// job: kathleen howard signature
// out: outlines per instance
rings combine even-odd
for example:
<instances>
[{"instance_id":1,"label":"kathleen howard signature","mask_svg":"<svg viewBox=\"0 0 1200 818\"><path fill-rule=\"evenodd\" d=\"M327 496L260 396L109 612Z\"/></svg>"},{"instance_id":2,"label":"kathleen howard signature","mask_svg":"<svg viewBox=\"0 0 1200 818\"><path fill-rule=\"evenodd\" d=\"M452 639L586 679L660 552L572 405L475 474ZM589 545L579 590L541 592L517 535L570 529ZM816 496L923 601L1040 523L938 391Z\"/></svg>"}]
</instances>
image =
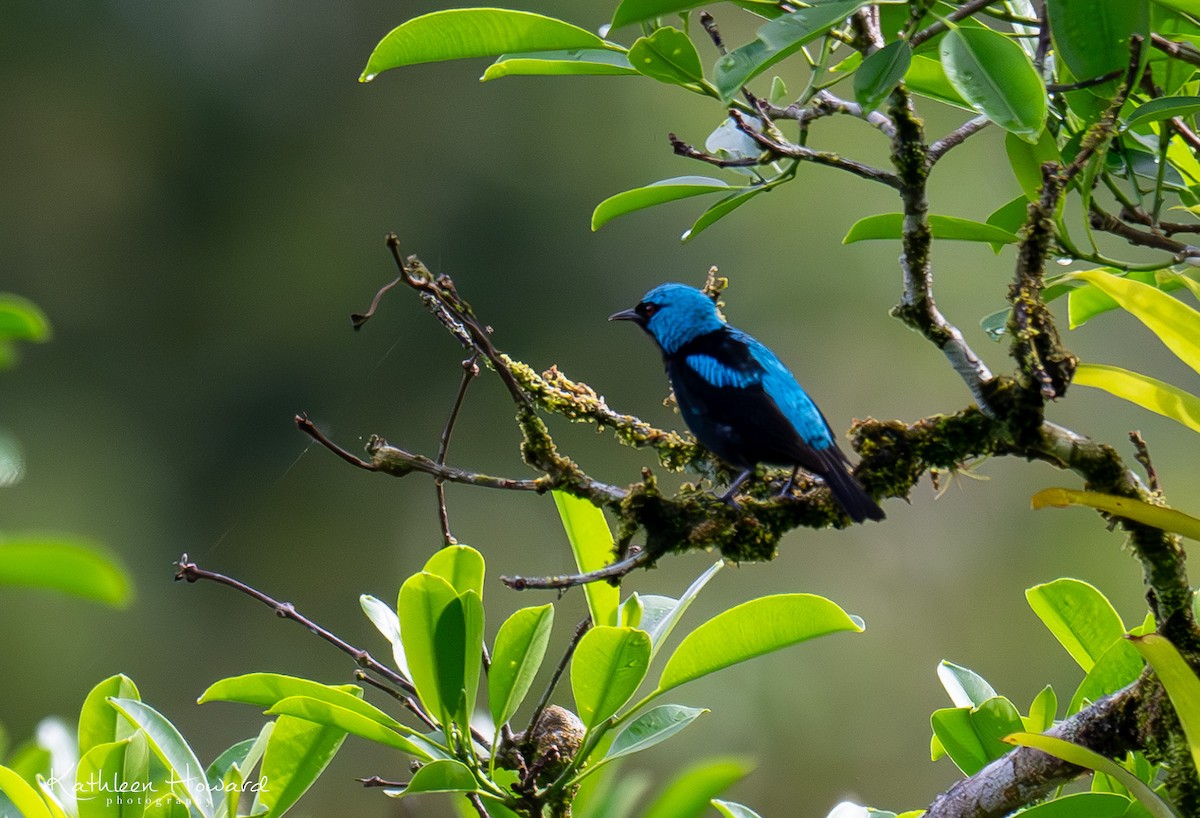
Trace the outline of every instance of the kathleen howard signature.
<instances>
[{"instance_id":1,"label":"kathleen howard signature","mask_svg":"<svg viewBox=\"0 0 1200 818\"><path fill-rule=\"evenodd\" d=\"M86 780L76 780L72 782L56 777L49 778L45 784L55 789L65 789L71 785L76 799L83 801L105 798L106 806L122 804L153 804L168 796L177 795L181 788L195 797L203 794L260 793L267 788L267 778L263 776L255 780L220 782L209 782L204 776L189 776L185 778L170 777L159 781L133 781L122 779L114 772L110 778L103 778L93 770Z\"/></svg>"}]
</instances>

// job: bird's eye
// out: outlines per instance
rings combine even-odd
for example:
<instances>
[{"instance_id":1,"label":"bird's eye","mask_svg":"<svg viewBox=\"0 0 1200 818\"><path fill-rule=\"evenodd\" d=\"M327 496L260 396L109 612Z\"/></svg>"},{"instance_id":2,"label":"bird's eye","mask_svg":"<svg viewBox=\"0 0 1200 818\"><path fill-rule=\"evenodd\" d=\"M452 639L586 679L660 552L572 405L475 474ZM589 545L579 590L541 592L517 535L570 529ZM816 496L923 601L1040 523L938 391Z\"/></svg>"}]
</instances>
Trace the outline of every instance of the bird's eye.
<instances>
[{"instance_id":1,"label":"bird's eye","mask_svg":"<svg viewBox=\"0 0 1200 818\"><path fill-rule=\"evenodd\" d=\"M659 307L657 304L643 302L636 310L647 318L651 317L658 311Z\"/></svg>"}]
</instances>

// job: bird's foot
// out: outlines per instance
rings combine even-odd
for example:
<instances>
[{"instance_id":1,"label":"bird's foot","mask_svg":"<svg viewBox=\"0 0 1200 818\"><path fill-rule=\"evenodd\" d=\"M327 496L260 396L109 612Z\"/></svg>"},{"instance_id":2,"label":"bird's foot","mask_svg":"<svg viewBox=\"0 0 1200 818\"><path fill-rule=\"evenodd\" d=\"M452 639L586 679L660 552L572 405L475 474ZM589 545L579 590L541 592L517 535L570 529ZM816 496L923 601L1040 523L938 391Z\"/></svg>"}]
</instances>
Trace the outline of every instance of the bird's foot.
<instances>
[{"instance_id":1,"label":"bird's foot","mask_svg":"<svg viewBox=\"0 0 1200 818\"><path fill-rule=\"evenodd\" d=\"M715 491L711 492L714 498L728 505L735 511L741 511L742 508L736 498L736 492L739 486L733 485L724 494L719 494Z\"/></svg>"},{"instance_id":2,"label":"bird's foot","mask_svg":"<svg viewBox=\"0 0 1200 818\"><path fill-rule=\"evenodd\" d=\"M794 487L799 470L799 466L794 467L792 472L778 496L782 497L790 495Z\"/></svg>"}]
</instances>

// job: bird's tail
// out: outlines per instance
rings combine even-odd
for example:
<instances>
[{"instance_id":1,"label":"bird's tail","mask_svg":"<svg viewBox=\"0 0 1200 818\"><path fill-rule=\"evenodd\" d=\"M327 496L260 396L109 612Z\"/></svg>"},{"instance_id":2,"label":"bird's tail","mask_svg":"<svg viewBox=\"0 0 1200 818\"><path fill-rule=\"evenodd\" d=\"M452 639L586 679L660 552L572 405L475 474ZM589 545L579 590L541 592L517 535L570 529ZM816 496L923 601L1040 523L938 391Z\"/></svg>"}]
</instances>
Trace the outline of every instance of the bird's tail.
<instances>
[{"instance_id":1,"label":"bird's tail","mask_svg":"<svg viewBox=\"0 0 1200 818\"><path fill-rule=\"evenodd\" d=\"M885 514L878 504L869 496L849 471L849 462L842 451L833 445L817 453L826 466L821 474L836 499L851 519L856 523L860 523L868 519L878 521L885 518Z\"/></svg>"}]
</instances>

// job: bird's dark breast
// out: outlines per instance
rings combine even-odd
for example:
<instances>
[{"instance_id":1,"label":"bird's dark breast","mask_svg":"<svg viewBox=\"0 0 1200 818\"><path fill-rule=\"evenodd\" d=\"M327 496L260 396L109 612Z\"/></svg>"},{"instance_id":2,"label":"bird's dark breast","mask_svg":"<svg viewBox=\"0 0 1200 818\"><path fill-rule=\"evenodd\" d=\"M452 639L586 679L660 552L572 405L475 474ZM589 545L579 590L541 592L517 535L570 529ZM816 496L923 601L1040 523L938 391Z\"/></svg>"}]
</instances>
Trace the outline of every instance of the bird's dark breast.
<instances>
[{"instance_id":1,"label":"bird's dark breast","mask_svg":"<svg viewBox=\"0 0 1200 818\"><path fill-rule=\"evenodd\" d=\"M745 468L761 463L773 465L802 465L812 470L813 454L758 381L763 369L744 345L719 332L701 336L665 359L666 370L676 396L676 402L687 425L700 443L730 465ZM713 358L728 370L730 376L745 375L746 386L716 385L687 363L688 357L698 355Z\"/></svg>"}]
</instances>

